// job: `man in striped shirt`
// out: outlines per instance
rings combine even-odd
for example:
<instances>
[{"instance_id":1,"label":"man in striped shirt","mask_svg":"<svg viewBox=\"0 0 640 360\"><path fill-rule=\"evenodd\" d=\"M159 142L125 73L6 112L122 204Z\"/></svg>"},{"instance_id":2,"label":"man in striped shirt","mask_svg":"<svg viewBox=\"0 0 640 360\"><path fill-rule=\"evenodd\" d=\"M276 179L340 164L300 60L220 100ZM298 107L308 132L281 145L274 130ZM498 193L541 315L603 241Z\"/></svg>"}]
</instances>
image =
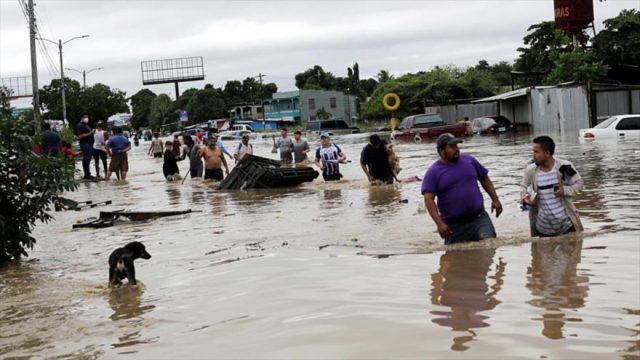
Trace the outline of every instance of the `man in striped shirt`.
<instances>
[{"instance_id":1,"label":"man in striped shirt","mask_svg":"<svg viewBox=\"0 0 640 360\"><path fill-rule=\"evenodd\" d=\"M577 194L581 191L584 185L582 179L570 162L554 158L555 144L549 136L538 136L533 141L533 155L534 163L525 168L525 174L521 186L521 196L522 202L531 205L530 218L531 232L532 236L555 236L583 230L577 211L571 200Z\"/></svg>"},{"instance_id":2,"label":"man in striped shirt","mask_svg":"<svg viewBox=\"0 0 640 360\"><path fill-rule=\"evenodd\" d=\"M336 181L343 177L339 170L339 163L346 163L346 156L338 146L331 143L331 138L329 133L323 132L320 137L321 139L321 146L317 148L316 152L315 163L322 172L323 179L326 181Z\"/></svg>"}]
</instances>

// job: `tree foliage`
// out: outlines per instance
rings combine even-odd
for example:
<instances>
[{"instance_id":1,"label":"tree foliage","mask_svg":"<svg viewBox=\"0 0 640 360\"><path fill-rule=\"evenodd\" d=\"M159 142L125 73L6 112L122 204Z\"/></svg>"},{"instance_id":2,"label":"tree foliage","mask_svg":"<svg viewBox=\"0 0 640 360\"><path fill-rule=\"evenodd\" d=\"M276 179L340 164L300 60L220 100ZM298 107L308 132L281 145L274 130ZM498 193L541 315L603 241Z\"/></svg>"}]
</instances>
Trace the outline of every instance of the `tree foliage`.
<instances>
[{"instance_id":1,"label":"tree foliage","mask_svg":"<svg viewBox=\"0 0 640 360\"><path fill-rule=\"evenodd\" d=\"M584 83L602 78L606 75L609 70L609 66L598 60L591 50L576 49L575 51L559 54L554 61L554 67L547 79L548 82L555 84L564 82L575 81Z\"/></svg>"},{"instance_id":2,"label":"tree foliage","mask_svg":"<svg viewBox=\"0 0 640 360\"><path fill-rule=\"evenodd\" d=\"M142 89L128 99L131 103L132 113L131 123L132 127L136 129L149 126L150 113L151 109L151 104L153 100L157 95L149 89Z\"/></svg>"},{"instance_id":3,"label":"tree foliage","mask_svg":"<svg viewBox=\"0 0 640 360\"><path fill-rule=\"evenodd\" d=\"M149 126L154 129L158 129L162 126L177 121L176 110L175 106L173 102L170 97L166 94L160 94L152 100L150 105Z\"/></svg>"},{"instance_id":4,"label":"tree foliage","mask_svg":"<svg viewBox=\"0 0 640 360\"><path fill-rule=\"evenodd\" d=\"M61 154L56 157L37 155L31 151L34 141L33 130L25 121L17 119L10 120L0 120L0 262L27 256L26 249L32 249L37 240L30 234L37 221L48 222L53 218L47 211L53 205L62 205L62 199L59 195L64 191L74 191L77 186L74 180L74 161Z\"/></svg>"},{"instance_id":5,"label":"tree foliage","mask_svg":"<svg viewBox=\"0 0 640 360\"><path fill-rule=\"evenodd\" d=\"M79 121L81 116L87 114L92 122L99 120L106 121L109 116L117 113L128 112L129 108L126 102L126 93L116 89L112 89L107 85L98 83L83 89L77 81L71 79L65 78L65 94L67 117L70 127L74 128ZM46 119L63 119L61 92L61 83L60 79L53 79L49 85L45 85L40 91L40 97L42 109L48 110L42 115Z\"/></svg>"},{"instance_id":6,"label":"tree foliage","mask_svg":"<svg viewBox=\"0 0 640 360\"><path fill-rule=\"evenodd\" d=\"M594 39L594 49L597 57L610 64L623 64L636 65L640 64L640 11L636 9L624 10L616 17L604 21L604 29L598 33Z\"/></svg>"},{"instance_id":7,"label":"tree foliage","mask_svg":"<svg viewBox=\"0 0 640 360\"><path fill-rule=\"evenodd\" d=\"M205 89L197 91L191 98L187 106L187 110L189 114L189 123L199 123L218 118L223 118L227 117L227 109L226 104L220 91L213 88L205 88Z\"/></svg>"}]
</instances>

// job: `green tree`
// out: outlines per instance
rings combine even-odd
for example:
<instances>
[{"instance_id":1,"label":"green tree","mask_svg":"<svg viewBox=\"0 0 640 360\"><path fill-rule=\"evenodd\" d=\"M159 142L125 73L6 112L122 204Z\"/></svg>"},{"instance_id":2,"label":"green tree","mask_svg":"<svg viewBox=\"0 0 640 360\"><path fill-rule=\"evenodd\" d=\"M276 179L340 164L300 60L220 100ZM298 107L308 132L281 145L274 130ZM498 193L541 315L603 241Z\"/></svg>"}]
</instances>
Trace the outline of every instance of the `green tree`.
<instances>
[{"instance_id":1,"label":"green tree","mask_svg":"<svg viewBox=\"0 0 640 360\"><path fill-rule=\"evenodd\" d=\"M378 81L372 78L368 78L370 79L366 79L360 80L360 84L361 94L363 100L371 96L371 95L375 89L378 85Z\"/></svg>"},{"instance_id":2,"label":"green tree","mask_svg":"<svg viewBox=\"0 0 640 360\"><path fill-rule=\"evenodd\" d=\"M162 93L157 96L151 101L150 110L149 123L150 127L157 130L163 125L171 123L176 121L176 110L173 102L167 94Z\"/></svg>"},{"instance_id":3,"label":"green tree","mask_svg":"<svg viewBox=\"0 0 640 360\"><path fill-rule=\"evenodd\" d=\"M187 107L189 114L189 123L199 123L218 118L224 118L228 116L227 107L223 98L220 92L213 88L209 88L198 91L191 99Z\"/></svg>"},{"instance_id":4,"label":"green tree","mask_svg":"<svg viewBox=\"0 0 640 360\"><path fill-rule=\"evenodd\" d=\"M329 90L334 89L334 84L335 76L329 72L325 72L323 68L319 65L316 65L312 68L308 69L302 73L297 74L295 75L296 85L297 89L312 89Z\"/></svg>"},{"instance_id":5,"label":"green tree","mask_svg":"<svg viewBox=\"0 0 640 360\"><path fill-rule=\"evenodd\" d=\"M38 155L30 151L34 143L33 129L24 121L16 118L10 121L0 121L0 263L13 259L18 259L22 256L28 256L26 249L32 249L36 240L31 234L36 222L49 222L52 218L48 211L51 205L60 206L64 203L60 195L64 191L74 191L77 187L74 178L74 161L61 154L56 157Z\"/></svg>"},{"instance_id":6,"label":"green tree","mask_svg":"<svg viewBox=\"0 0 640 360\"><path fill-rule=\"evenodd\" d=\"M7 118L12 114L12 112L10 104L10 97L12 93L12 91L6 87L4 86L0 86L0 119Z\"/></svg>"},{"instance_id":7,"label":"green tree","mask_svg":"<svg viewBox=\"0 0 640 360\"><path fill-rule=\"evenodd\" d=\"M231 106L239 105L244 102L242 82L235 80L228 81L225 85L223 90L225 102Z\"/></svg>"},{"instance_id":8,"label":"green tree","mask_svg":"<svg viewBox=\"0 0 640 360\"><path fill-rule=\"evenodd\" d=\"M560 53L567 52L572 50L572 37L560 29L555 29L555 21L546 21L532 25L526 30L530 33L523 38L524 44L528 47L521 47L516 50L521 53L515 64L515 69L519 71L548 73L554 68L553 59L557 57ZM584 47L590 38L582 31L576 37L580 47Z\"/></svg>"},{"instance_id":9,"label":"green tree","mask_svg":"<svg viewBox=\"0 0 640 360\"><path fill-rule=\"evenodd\" d=\"M96 84L80 91L78 95L77 105L80 113L89 115L90 120L95 123L99 120L106 122L109 116L119 113L129 113L129 108L126 101L126 93L116 89L112 89L108 86L97 82Z\"/></svg>"},{"instance_id":10,"label":"green tree","mask_svg":"<svg viewBox=\"0 0 640 360\"><path fill-rule=\"evenodd\" d=\"M200 89L194 88L190 88L186 90L175 100L174 104L176 109L186 109L192 97L200 91Z\"/></svg>"},{"instance_id":11,"label":"green tree","mask_svg":"<svg viewBox=\"0 0 640 360\"><path fill-rule=\"evenodd\" d=\"M636 65L640 64L640 11L636 9L624 10L616 17L604 21L604 29L597 34L594 39L594 49L597 57L610 64L625 64Z\"/></svg>"},{"instance_id":12,"label":"green tree","mask_svg":"<svg viewBox=\"0 0 640 360\"><path fill-rule=\"evenodd\" d=\"M332 114L330 112L326 111L324 107L321 107L323 108L317 110L316 113L317 118L321 120L326 120L332 118Z\"/></svg>"},{"instance_id":13,"label":"green tree","mask_svg":"<svg viewBox=\"0 0 640 360\"><path fill-rule=\"evenodd\" d=\"M70 127L75 128L81 116L86 114L89 115L90 121L95 124L99 119L105 121L108 117L116 113L130 111L126 102L126 93L121 91L99 83L85 89L83 89L77 81L65 78L65 94L67 117ZM51 83L40 90L40 97L42 109L48 109L43 118L47 119L62 119L61 83L59 79L53 79Z\"/></svg>"},{"instance_id":14,"label":"green tree","mask_svg":"<svg viewBox=\"0 0 640 360\"><path fill-rule=\"evenodd\" d=\"M63 119L61 92L61 83L60 79L53 79L49 85L45 85L39 92L41 106L41 110L48 110L42 114L44 119ZM83 114L83 110L80 106L80 100L81 86L79 82L65 77L65 94L67 118L71 127L75 127Z\"/></svg>"},{"instance_id":15,"label":"green tree","mask_svg":"<svg viewBox=\"0 0 640 360\"><path fill-rule=\"evenodd\" d=\"M380 70L376 76L378 83L382 84L383 83L394 78L390 73L388 70Z\"/></svg>"},{"instance_id":16,"label":"green tree","mask_svg":"<svg viewBox=\"0 0 640 360\"><path fill-rule=\"evenodd\" d=\"M272 95L278 91L278 88L276 84L271 82L272 83L263 84L262 92L263 94L262 99L267 99L272 97Z\"/></svg>"},{"instance_id":17,"label":"green tree","mask_svg":"<svg viewBox=\"0 0 640 360\"><path fill-rule=\"evenodd\" d=\"M150 114L151 104L153 100L157 95L149 89L142 89L132 96L129 99L131 103L132 111L132 115L131 124L133 128L137 129L149 126L149 122Z\"/></svg>"},{"instance_id":18,"label":"green tree","mask_svg":"<svg viewBox=\"0 0 640 360\"><path fill-rule=\"evenodd\" d=\"M588 50L577 49L571 52L563 53L558 55L554 62L554 67L552 71L549 75L547 81L555 84L569 81L586 82L600 79L606 75L610 68L601 61L597 60L592 51Z\"/></svg>"}]
</instances>

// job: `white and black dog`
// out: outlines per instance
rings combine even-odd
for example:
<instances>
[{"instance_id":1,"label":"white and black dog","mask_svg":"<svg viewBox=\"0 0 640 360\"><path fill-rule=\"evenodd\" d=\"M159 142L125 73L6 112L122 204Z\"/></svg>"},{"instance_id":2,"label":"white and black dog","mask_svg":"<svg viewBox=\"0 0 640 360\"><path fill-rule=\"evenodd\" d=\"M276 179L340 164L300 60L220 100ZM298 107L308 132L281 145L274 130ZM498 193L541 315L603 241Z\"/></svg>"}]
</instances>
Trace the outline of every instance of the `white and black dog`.
<instances>
[{"instance_id":1,"label":"white and black dog","mask_svg":"<svg viewBox=\"0 0 640 360\"><path fill-rule=\"evenodd\" d=\"M146 259L150 259L151 255L146 250L145 246L141 242L134 241L120 248L115 249L111 254L109 258L109 287L112 287L121 283L122 279L127 278L130 285L136 285L134 260L139 258Z\"/></svg>"}]
</instances>

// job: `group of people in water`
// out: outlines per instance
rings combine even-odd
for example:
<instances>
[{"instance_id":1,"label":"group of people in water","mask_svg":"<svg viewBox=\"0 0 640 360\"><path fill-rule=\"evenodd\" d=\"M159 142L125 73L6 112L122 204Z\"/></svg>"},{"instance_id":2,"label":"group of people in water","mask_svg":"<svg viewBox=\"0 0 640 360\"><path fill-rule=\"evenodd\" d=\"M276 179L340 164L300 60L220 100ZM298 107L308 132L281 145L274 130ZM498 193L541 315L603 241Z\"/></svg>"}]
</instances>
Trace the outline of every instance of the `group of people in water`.
<instances>
[{"instance_id":1,"label":"group of people in water","mask_svg":"<svg viewBox=\"0 0 640 360\"><path fill-rule=\"evenodd\" d=\"M421 191L426 209L446 245L464 241L476 241L496 237L496 232L490 217L484 207L483 197L480 191L480 185L491 199L491 211L497 218L504 211L488 171L474 156L460 152L458 145L463 141L446 132L436 139L437 159L427 169L423 179L417 177L413 180L422 180ZM555 143L549 136L539 136L533 139L531 164L526 167L520 186L520 200L524 209L529 210L531 236L553 236L582 231L583 227L572 199L584 188L583 180L570 161L554 158ZM183 136L183 144L176 135L172 141L161 142L158 132L154 135L147 153L151 156L163 159L163 176L170 181L180 178L178 162L189 159L189 176L220 181L230 172L226 157L237 162L254 153L249 134L245 134L232 153L228 152L214 128L202 137ZM95 179L90 172L90 160L95 159L96 177L99 177L101 162L108 181L114 172L124 181L128 170L128 153L131 149L131 143L120 128L114 128L110 137L98 121L97 129L91 129L86 114L76 129L82 155L84 179ZM327 132L320 134L320 143L311 160L308 154L312 151L307 140L302 138L302 132L296 131L291 139L286 128L281 128L279 137L272 139L274 153L279 152L281 162L286 166L306 166L313 164L321 170L324 181L341 180L340 164L347 163L347 156ZM393 149L393 144L385 142L378 134L372 134L361 152L360 163L362 170L369 182L387 184L398 182L399 160ZM64 143L56 132L52 131L49 124L45 124L40 147L37 152L54 155L61 151L75 157L70 145ZM107 167L107 156L112 159Z\"/></svg>"}]
</instances>

